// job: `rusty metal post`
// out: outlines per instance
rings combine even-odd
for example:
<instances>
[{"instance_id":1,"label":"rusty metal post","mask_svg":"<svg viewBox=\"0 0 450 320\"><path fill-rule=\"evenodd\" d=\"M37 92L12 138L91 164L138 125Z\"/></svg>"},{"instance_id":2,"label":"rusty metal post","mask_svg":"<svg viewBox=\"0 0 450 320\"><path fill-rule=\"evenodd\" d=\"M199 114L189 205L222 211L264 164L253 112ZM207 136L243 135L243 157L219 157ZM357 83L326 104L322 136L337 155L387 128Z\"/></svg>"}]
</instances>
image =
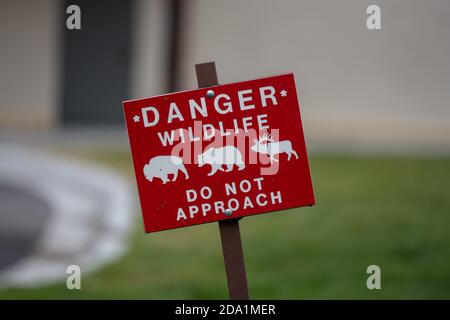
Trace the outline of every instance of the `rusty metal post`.
<instances>
[{"instance_id":1,"label":"rusty metal post","mask_svg":"<svg viewBox=\"0 0 450 320\"><path fill-rule=\"evenodd\" d=\"M231 219L229 220L219 221L219 227L225 266L229 295L231 300L248 300L249 296L242 245L239 226L239 219ZM198 85L199 88L201 88L218 85L218 78L215 65L215 62L209 62L195 65Z\"/></svg>"}]
</instances>

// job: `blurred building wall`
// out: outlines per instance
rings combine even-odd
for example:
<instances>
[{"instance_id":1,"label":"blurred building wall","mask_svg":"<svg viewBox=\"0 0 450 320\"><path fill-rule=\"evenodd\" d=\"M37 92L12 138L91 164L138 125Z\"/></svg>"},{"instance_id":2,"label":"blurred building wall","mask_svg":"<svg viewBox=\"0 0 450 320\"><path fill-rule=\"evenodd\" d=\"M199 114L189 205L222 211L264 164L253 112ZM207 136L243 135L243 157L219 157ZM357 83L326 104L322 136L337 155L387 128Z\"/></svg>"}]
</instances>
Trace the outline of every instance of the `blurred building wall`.
<instances>
[{"instance_id":1,"label":"blurred building wall","mask_svg":"<svg viewBox=\"0 0 450 320\"><path fill-rule=\"evenodd\" d=\"M161 94L169 91L169 78L176 76L175 89L182 90L196 88L194 64L214 60L217 64L220 82L225 83L293 71L296 76L306 134L311 145L350 146L371 150L379 145L396 149L408 149L415 145L435 151L450 150L450 39L450 0L418 0L300 0L226 0L136 0L133 13L132 58L130 80L130 96L136 98ZM57 0L5 0L0 3L0 39L2 46L0 61L0 127L53 127L60 117L59 54L60 40L59 33L64 27L65 10ZM371 4L381 5L382 30L370 31L366 28L366 7ZM180 11L176 52L170 51L172 38L173 2L182 6ZM175 70L169 70L174 52L176 65Z\"/></svg>"},{"instance_id":2,"label":"blurred building wall","mask_svg":"<svg viewBox=\"0 0 450 320\"><path fill-rule=\"evenodd\" d=\"M186 7L183 35L181 81L180 89L196 87L194 63L215 60L222 83L293 71L296 77L307 136L319 143L324 142L331 145L336 142L370 148L377 143L402 148L415 143L427 144L435 149L450 148L450 36L450 0L398 0L394 1L374 0L285 0L281 1L265 0L192 0ZM366 8L371 4L378 4L381 8L382 30L370 31L366 28Z\"/></svg>"},{"instance_id":3,"label":"blurred building wall","mask_svg":"<svg viewBox=\"0 0 450 320\"><path fill-rule=\"evenodd\" d=\"M135 6L134 21L133 50L131 78L131 95L136 98L162 94L167 93L169 77L167 67L169 62L167 49L170 41L169 30L170 18L171 12L170 1L166 0L137 0Z\"/></svg>"},{"instance_id":4,"label":"blurred building wall","mask_svg":"<svg viewBox=\"0 0 450 320\"><path fill-rule=\"evenodd\" d=\"M0 53L0 129L50 129L62 124L64 65L64 43L66 10L64 1L52 0L0 0L0 39L2 46ZM130 80L131 84L130 97L140 97L161 94L167 92L169 79L168 70L168 54L171 11L170 1L162 0L136 0L133 7L131 46L132 62ZM82 12L86 8L81 5L81 16L82 30L89 35L90 31L86 22L88 12ZM116 108L120 108L120 100ZM75 33L82 31L69 31Z\"/></svg>"},{"instance_id":5,"label":"blurred building wall","mask_svg":"<svg viewBox=\"0 0 450 320\"><path fill-rule=\"evenodd\" d=\"M53 126L57 119L57 106L59 51L59 42L58 13L59 7L58 0L11 0L7 1L3 0L0 4L0 41L1 45L0 56L0 128L40 128Z\"/></svg>"},{"instance_id":6,"label":"blurred building wall","mask_svg":"<svg viewBox=\"0 0 450 320\"><path fill-rule=\"evenodd\" d=\"M61 38L63 45L61 63L61 82L62 88L59 108L62 112L60 118L63 126L79 127L96 126L124 125L122 106L121 102L130 99L130 73L134 12L135 0L110 0L106 1L94 0L64 0L63 9L60 13L61 21L59 28L64 32ZM71 30L65 27L65 19L69 16L64 10L71 5L77 5L81 12L81 30Z\"/></svg>"}]
</instances>

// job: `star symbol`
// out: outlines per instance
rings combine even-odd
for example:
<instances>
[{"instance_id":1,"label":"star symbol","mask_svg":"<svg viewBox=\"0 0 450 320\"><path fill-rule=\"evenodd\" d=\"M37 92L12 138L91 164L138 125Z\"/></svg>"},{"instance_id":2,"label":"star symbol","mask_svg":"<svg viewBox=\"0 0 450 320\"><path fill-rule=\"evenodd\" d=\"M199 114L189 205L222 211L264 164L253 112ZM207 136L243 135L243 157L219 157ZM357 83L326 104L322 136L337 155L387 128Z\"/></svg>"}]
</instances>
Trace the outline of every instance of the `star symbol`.
<instances>
[{"instance_id":1,"label":"star symbol","mask_svg":"<svg viewBox=\"0 0 450 320\"><path fill-rule=\"evenodd\" d=\"M280 91L280 95L283 97L286 97L287 95L287 91L284 89Z\"/></svg>"},{"instance_id":2,"label":"star symbol","mask_svg":"<svg viewBox=\"0 0 450 320\"><path fill-rule=\"evenodd\" d=\"M133 121L135 122L139 122L140 120L140 116L136 115L133 117Z\"/></svg>"}]
</instances>

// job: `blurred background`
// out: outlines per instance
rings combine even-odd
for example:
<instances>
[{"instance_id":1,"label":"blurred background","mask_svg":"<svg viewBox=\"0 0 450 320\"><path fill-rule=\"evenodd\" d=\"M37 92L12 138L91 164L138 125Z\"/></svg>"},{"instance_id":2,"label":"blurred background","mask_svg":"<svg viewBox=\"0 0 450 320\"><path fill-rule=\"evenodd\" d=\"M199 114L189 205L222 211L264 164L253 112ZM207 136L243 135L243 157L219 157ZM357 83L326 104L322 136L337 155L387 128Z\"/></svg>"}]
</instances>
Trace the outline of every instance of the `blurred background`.
<instances>
[{"instance_id":1,"label":"blurred background","mask_svg":"<svg viewBox=\"0 0 450 320\"><path fill-rule=\"evenodd\" d=\"M450 298L450 89L450 2L446 0L370 0L291 0L220 0L116 0L112 1L0 0L0 298L68 298L211 299L228 298L217 224L212 224L148 235L144 235L121 104L125 100L196 88L194 64L215 60L221 84L289 72L295 73L317 202L316 206L243 219L241 227L251 297L263 299L357 298ZM66 286L66 266L78 264L82 271L82 290L68 290ZM382 290L368 290L366 268L375 263L382 271ZM366 29L367 9L372 3L381 6L381 30ZM81 8L81 30L68 30L66 7L74 4Z\"/></svg>"}]
</instances>

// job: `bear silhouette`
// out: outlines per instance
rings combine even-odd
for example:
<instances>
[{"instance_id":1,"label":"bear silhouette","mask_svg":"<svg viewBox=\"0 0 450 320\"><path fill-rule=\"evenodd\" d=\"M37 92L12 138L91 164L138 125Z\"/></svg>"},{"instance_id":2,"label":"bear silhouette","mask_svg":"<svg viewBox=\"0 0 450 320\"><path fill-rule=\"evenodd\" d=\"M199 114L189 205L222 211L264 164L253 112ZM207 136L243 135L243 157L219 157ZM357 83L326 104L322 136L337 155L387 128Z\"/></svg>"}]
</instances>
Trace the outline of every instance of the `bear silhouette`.
<instances>
[{"instance_id":1,"label":"bear silhouette","mask_svg":"<svg viewBox=\"0 0 450 320\"><path fill-rule=\"evenodd\" d=\"M216 148L211 147L201 154L198 155L198 166L201 167L206 164L211 165L211 171L208 176L215 174L219 170L227 172L232 171L235 165L241 170L245 169L245 165L242 159L242 156L240 152L236 147L232 146L224 146L226 147ZM221 166L226 165L226 170Z\"/></svg>"},{"instance_id":2,"label":"bear silhouette","mask_svg":"<svg viewBox=\"0 0 450 320\"><path fill-rule=\"evenodd\" d=\"M144 166L143 171L146 178L147 179L152 182L154 178L158 178L162 180L163 184L167 183L169 181L168 176L169 174L173 174L173 177L171 181L175 181L178 175L178 171L182 171L186 179L190 178L181 158L176 156L156 156L149 161L149 163Z\"/></svg>"}]
</instances>

